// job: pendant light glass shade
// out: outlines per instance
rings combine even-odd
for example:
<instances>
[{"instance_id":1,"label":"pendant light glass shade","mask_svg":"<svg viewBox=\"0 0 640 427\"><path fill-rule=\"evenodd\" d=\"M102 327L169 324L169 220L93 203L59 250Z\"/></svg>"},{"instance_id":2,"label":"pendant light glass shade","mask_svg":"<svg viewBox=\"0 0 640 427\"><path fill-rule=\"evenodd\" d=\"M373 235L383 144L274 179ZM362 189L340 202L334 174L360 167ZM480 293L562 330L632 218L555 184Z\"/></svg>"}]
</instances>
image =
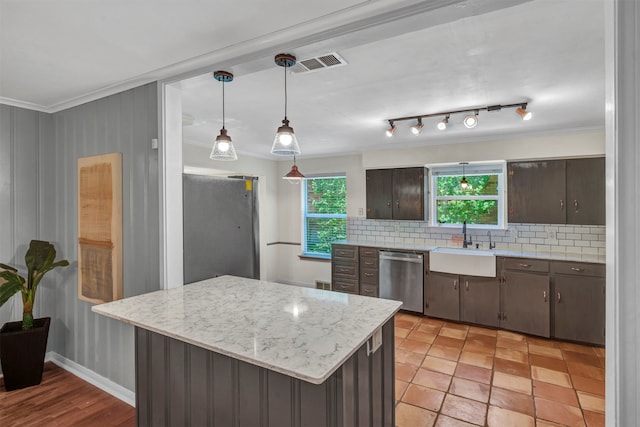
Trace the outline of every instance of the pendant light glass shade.
<instances>
[{"instance_id":1,"label":"pendant light glass shade","mask_svg":"<svg viewBox=\"0 0 640 427\"><path fill-rule=\"evenodd\" d=\"M300 154L300 149L293 128L289 126L289 120L285 117L281 125L278 129L272 146L271 153L281 155L296 155Z\"/></svg>"},{"instance_id":2,"label":"pendant light glass shade","mask_svg":"<svg viewBox=\"0 0 640 427\"><path fill-rule=\"evenodd\" d=\"M282 155L295 155L300 154L300 150L296 136L293 129L289 124L289 121L287 117L287 84L286 80L287 74L287 69L295 65L296 63L296 57L289 54L277 54L274 59L277 65L284 68L284 118L280 127L278 127L271 150L271 154Z\"/></svg>"},{"instance_id":3,"label":"pendant light glass shade","mask_svg":"<svg viewBox=\"0 0 640 427\"><path fill-rule=\"evenodd\" d=\"M227 130L225 128L225 109L224 84L233 80L233 74L225 71L216 71L212 74L216 80L222 83L222 121L223 125L218 136L216 137L213 148L210 155L211 159L215 160L232 161L237 160L237 155L231 139L227 134Z\"/></svg>"},{"instance_id":4,"label":"pendant light glass shade","mask_svg":"<svg viewBox=\"0 0 640 427\"><path fill-rule=\"evenodd\" d=\"M231 139L227 134L227 130L223 127L220 131L220 135L217 136L212 150L210 156L211 159L217 160L221 160L230 161L237 160L237 155Z\"/></svg>"}]
</instances>

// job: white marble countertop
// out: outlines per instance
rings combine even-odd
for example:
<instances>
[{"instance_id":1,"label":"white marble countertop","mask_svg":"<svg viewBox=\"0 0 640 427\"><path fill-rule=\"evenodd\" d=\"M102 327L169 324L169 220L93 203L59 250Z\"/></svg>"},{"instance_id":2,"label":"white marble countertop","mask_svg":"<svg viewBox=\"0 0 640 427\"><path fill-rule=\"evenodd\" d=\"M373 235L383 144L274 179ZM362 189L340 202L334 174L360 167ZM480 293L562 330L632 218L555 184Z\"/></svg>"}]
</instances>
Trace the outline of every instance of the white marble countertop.
<instances>
[{"instance_id":1,"label":"white marble countertop","mask_svg":"<svg viewBox=\"0 0 640 427\"><path fill-rule=\"evenodd\" d=\"M607 258L603 255L563 252L555 252L549 251L539 252L493 249L494 255L504 257L533 258L562 261L570 261L596 263L604 264ZM410 245L402 244L376 242L372 241L347 239L349 240L338 241L334 243L341 244L372 247L383 249L393 249L409 251L419 251L423 252L436 250L437 246ZM470 248L469 251L475 250Z\"/></svg>"},{"instance_id":2,"label":"white marble countertop","mask_svg":"<svg viewBox=\"0 0 640 427\"><path fill-rule=\"evenodd\" d=\"M224 276L191 284L175 289L159 291L93 306L91 311L259 366L316 384L322 383L334 372L385 323L400 309L401 302L229 276Z\"/></svg>"}]
</instances>

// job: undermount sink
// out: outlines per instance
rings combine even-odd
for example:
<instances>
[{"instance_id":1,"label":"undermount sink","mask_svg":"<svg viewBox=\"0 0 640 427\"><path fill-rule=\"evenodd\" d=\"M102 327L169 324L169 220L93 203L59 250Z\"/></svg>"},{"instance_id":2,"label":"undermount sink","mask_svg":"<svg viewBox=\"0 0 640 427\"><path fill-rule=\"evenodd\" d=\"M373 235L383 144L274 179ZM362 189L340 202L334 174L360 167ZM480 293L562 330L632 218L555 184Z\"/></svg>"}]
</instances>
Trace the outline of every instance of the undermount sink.
<instances>
[{"instance_id":1,"label":"undermount sink","mask_svg":"<svg viewBox=\"0 0 640 427\"><path fill-rule=\"evenodd\" d=\"M495 253L489 250L458 248L450 248L442 247L430 251L429 262L430 271L449 273L453 274L479 276L484 277L496 277L496 260Z\"/></svg>"}]
</instances>

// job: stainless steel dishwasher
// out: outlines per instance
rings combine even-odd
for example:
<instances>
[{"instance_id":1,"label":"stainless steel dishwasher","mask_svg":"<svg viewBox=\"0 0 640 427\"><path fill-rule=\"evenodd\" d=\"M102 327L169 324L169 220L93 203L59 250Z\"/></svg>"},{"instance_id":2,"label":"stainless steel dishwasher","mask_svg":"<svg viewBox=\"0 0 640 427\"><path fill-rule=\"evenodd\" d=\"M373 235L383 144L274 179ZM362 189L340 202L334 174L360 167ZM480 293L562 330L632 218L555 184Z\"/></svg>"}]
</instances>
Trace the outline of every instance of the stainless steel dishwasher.
<instances>
[{"instance_id":1,"label":"stainless steel dishwasher","mask_svg":"<svg viewBox=\"0 0 640 427\"><path fill-rule=\"evenodd\" d=\"M404 302L400 309L423 313L423 294L424 290L423 283L424 278L423 267L423 254L389 251L381 250L379 257L379 297L396 300Z\"/></svg>"}]
</instances>

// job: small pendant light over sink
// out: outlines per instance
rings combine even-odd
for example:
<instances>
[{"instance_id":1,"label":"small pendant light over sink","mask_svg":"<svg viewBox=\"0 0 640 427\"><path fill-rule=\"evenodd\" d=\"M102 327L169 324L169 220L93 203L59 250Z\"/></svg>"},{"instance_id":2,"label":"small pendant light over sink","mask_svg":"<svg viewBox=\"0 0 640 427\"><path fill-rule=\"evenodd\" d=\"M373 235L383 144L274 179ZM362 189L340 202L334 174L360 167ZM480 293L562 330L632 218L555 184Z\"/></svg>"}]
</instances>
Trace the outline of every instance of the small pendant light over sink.
<instances>
[{"instance_id":1,"label":"small pendant light over sink","mask_svg":"<svg viewBox=\"0 0 640 427\"><path fill-rule=\"evenodd\" d=\"M467 190L471 189L471 185L468 182L465 175L465 165L469 164L467 163L469 162L463 162L459 163L461 164L463 168L463 172L462 174L463 176L460 182L460 186L463 190Z\"/></svg>"},{"instance_id":2,"label":"small pendant light over sink","mask_svg":"<svg viewBox=\"0 0 640 427\"><path fill-rule=\"evenodd\" d=\"M294 163L290 170L283 178L293 184L298 184L302 181L301 180L305 178L305 176L299 171L295 161L295 155L294 157Z\"/></svg>"},{"instance_id":3,"label":"small pendant light over sink","mask_svg":"<svg viewBox=\"0 0 640 427\"><path fill-rule=\"evenodd\" d=\"M231 139L227 134L227 130L225 128L225 110L224 87L225 83L233 81L233 74L225 71L215 71L213 75L216 80L222 82L222 127L219 134L216 138L210 157L212 159L230 161L237 160L236 152Z\"/></svg>"},{"instance_id":4,"label":"small pendant light over sink","mask_svg":"<svg viewBox=\"0 0 640 427\"><path fill-rule=\"evenodd\" d=\"M287 69L295 65L296 63L296 57L289 54L277 54L274 59L277 65L284 68L284 92L285 98L284 107L284 118L281 125L278 129L271 149L271 154L284 155L296 155L300 154L300 150L296 136L293 129L289 124L289 121L287 117L287 85L286 81L287 73Z\"/></svg>"}]
</instances>

